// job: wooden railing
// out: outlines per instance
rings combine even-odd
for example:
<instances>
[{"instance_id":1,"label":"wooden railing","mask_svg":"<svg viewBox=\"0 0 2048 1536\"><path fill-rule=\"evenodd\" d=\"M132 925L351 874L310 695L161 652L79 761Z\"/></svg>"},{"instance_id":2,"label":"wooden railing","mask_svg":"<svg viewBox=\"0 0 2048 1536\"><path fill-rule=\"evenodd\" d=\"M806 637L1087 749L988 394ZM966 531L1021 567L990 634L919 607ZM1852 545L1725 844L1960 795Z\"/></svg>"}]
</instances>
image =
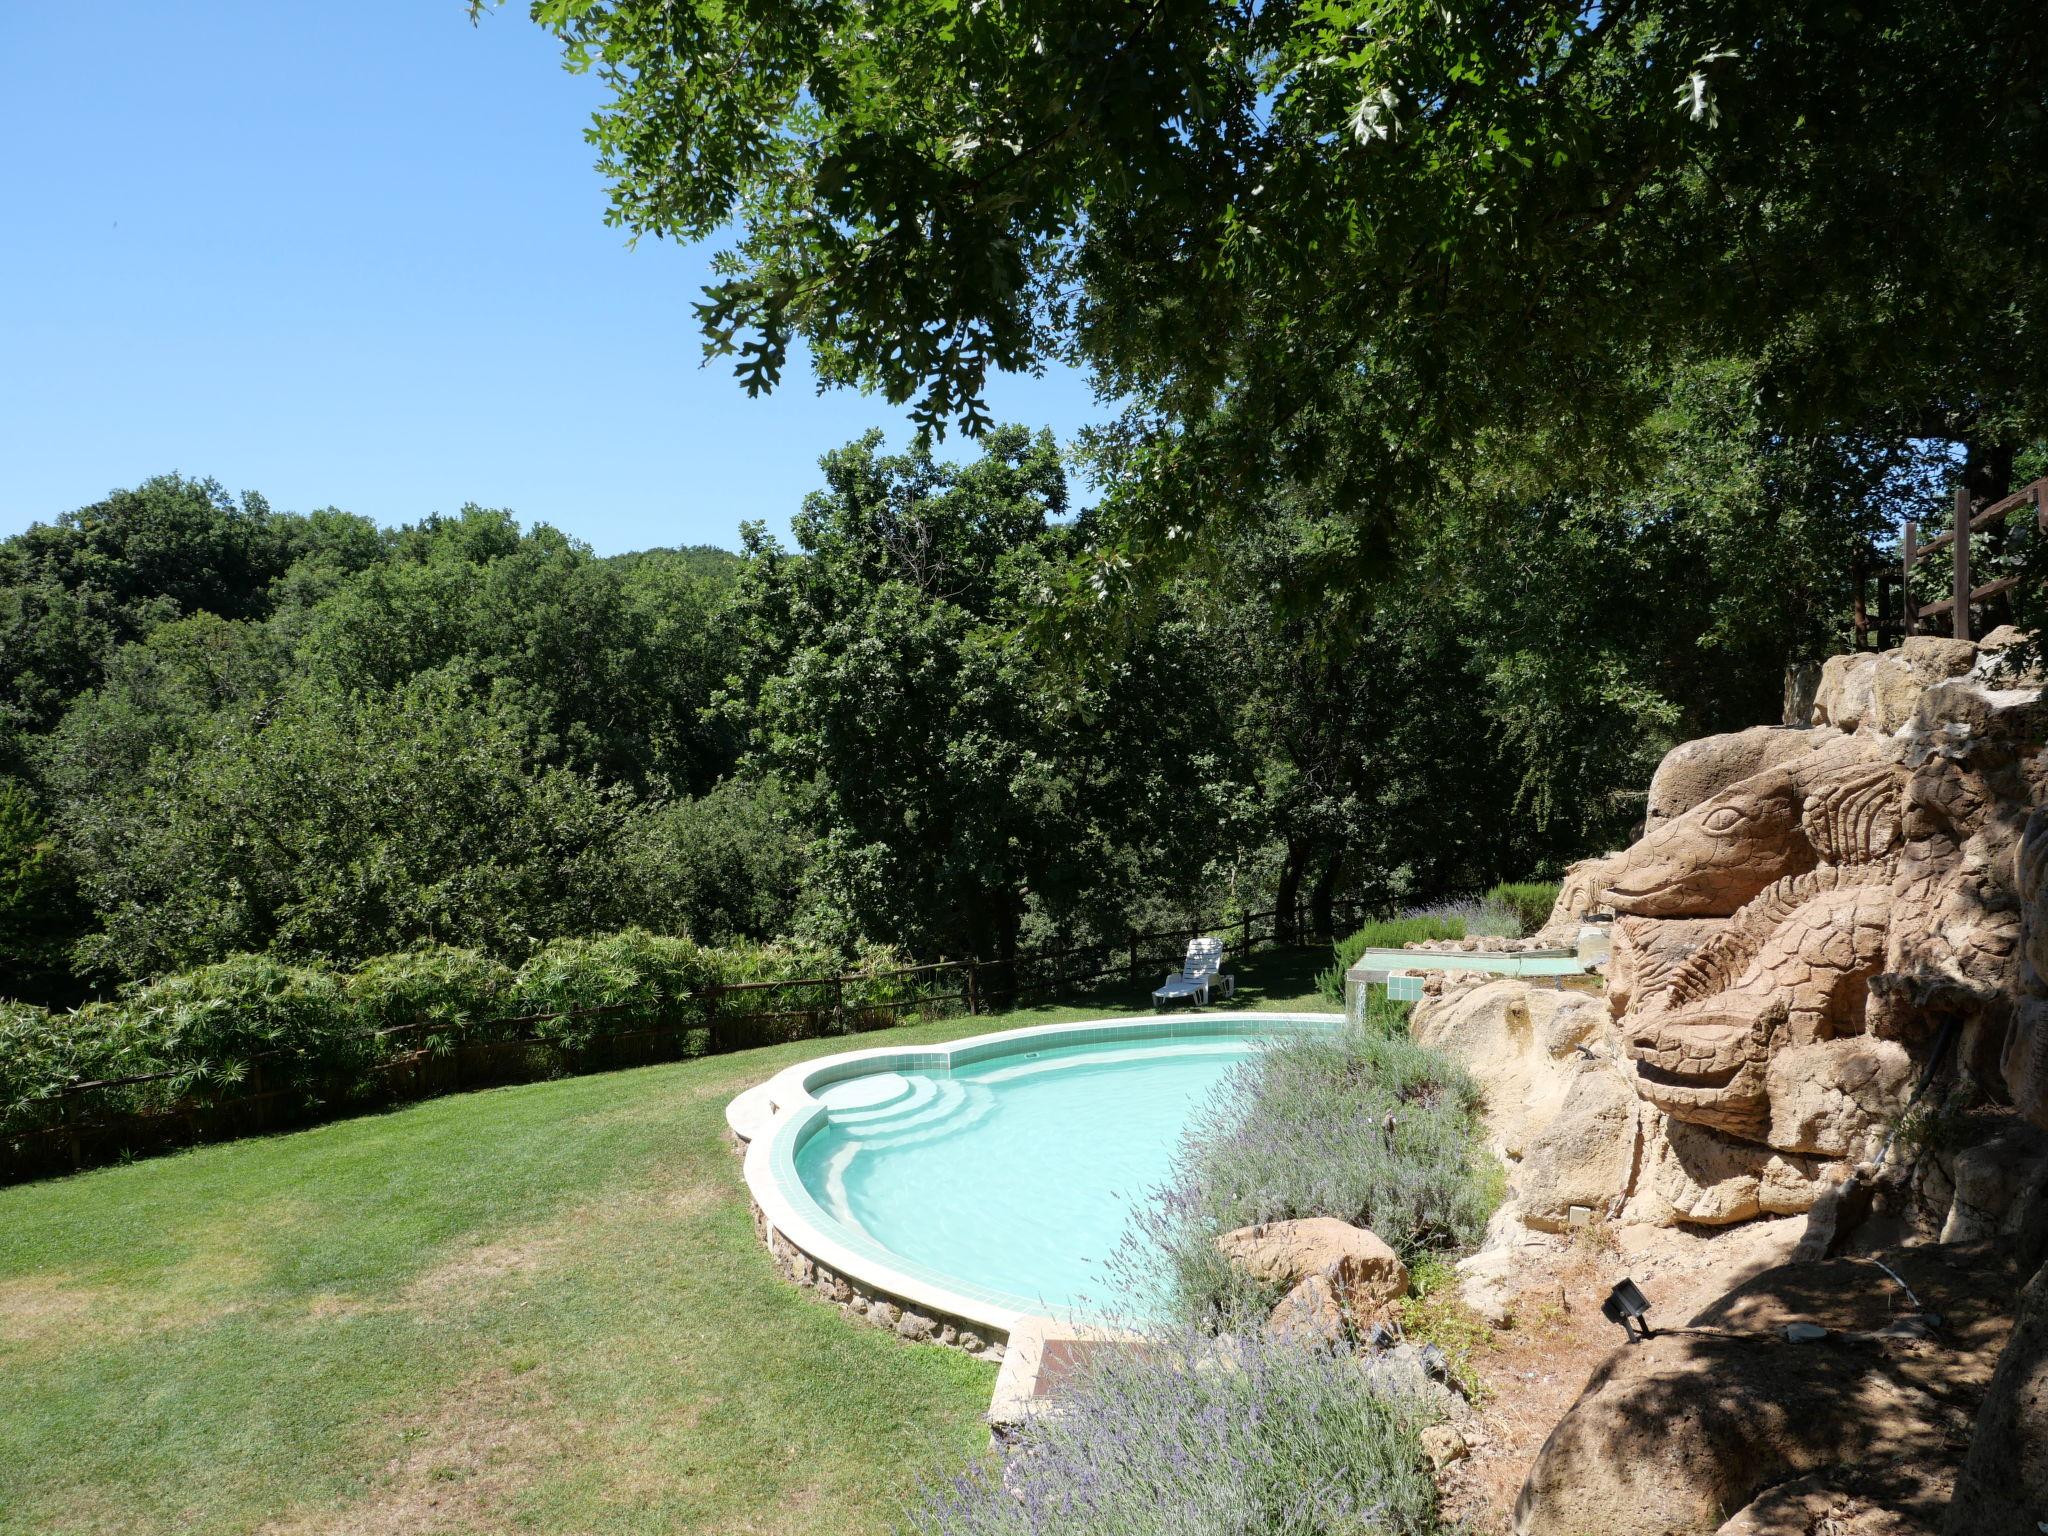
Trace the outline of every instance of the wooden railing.
<instances>
[{"instance_id":1,"label":"wooden railing","mask_svg":"<svg viewBox=\"0 0 2048 1536\"><path fill-rule=\"evenodd\" d=\"M1903 531L1901 594L1903 634L1912 635L1921 621L1949 612L1955 639L1971 640L1971 606L2008 591L2019 584L2020 577L2008 576L1977 586L1972 586L1970 553L1971 535L2032 504L2038 529L2048 530L2048 477L2044 477L1973 513L1968 491L1959 486L1955 493L1954 523L1950 531L1921 543L1917 520L1906 520ZM1915 602L1911 583L1916 563L1945 548L1953 548L1951 595L1940 601L1922 605ZM1860 591L1857 616L1862 619Z\"/></svg>"}]
</instances>

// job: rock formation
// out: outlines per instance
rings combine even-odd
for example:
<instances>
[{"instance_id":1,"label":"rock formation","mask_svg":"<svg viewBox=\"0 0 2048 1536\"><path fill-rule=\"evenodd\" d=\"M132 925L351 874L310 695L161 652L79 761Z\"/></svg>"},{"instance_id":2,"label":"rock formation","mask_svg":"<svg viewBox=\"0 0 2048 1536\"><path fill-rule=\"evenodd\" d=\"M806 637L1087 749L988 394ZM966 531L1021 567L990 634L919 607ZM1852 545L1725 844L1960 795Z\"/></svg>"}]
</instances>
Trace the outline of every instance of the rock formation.
<instances>
[{"instance_id":1,"label":"rock formation","mask_svg":"<svg viewBox=\"0 0 2048 1536\"><path fill-rule=\"evenodd\" d=\"M1709 1225L1806 1210L1881 1146L1938 1047L1999 1099L2009 1094L2048 1128L2048 924L2023 956L2020 909L2048 886L2048 814L2028 820L2048 789L2048 710L2037 687L2005 687L1996 666L2009 634L1994 647L1916 638L1896 652L1834 659L1823 672L1812 728L1762 727L1688 743L1669 754L1653 780L1644 835L1627 850L1574 866L1548 928L1561 940L1586 912L1612 910L1615 930L1606 986L1612 1028L1580 1030L1549 1054L1509 1051L1503 1027L1517 984L1440 984L1415 1017L1418 1035L1462 1057L1488 1089L1498 1123L1513 1123L1514 1196L1528 1225L1556 1231L1575 1208L1627 1219Z\"/></svg>"},{"instance_id":2,"label":"rock formation","mask_svg":"<svg viewBox=\"0 0 2048 1536\"><path fill-rule=\"evenodd\" d=\"M1822 670L1811 729L1762 728L1681 746L1658 772L1643 836L1625 852L1580 866L1598 890L1576 892L1579 912L1604 902L1615 914L1606 1021L1549 1062L1506 1050L1514 1006L1453 985L1424 1002L1415 1027L1464 1058L1489 1089L1516 1093L1515 1105L1492 1105L1520 1227L1530 1240L1557 1226L1560 1195L1620 1219L1703 1228L1811 1208L1799 1261L1740 1286L1677 1333L1615 1352L1536 1458L1514 1515L1518 1536L1596 1529L1617 1532L2028 1534L2048 1528L2048 1311L2048 1128L2048 723L2038 678L2014 675L2008 631L1979 644L1918 638L1885 655L1835 658ZM1503 1289L1498 1254L1467 1261L1473 1287ZM1901 1127L1917 1084L1938 1083L1922 1109L1949 1119ZM1601 1139L1631 1141L1630 1156L1595 1156Z\"/></svg>"}]
</instances>

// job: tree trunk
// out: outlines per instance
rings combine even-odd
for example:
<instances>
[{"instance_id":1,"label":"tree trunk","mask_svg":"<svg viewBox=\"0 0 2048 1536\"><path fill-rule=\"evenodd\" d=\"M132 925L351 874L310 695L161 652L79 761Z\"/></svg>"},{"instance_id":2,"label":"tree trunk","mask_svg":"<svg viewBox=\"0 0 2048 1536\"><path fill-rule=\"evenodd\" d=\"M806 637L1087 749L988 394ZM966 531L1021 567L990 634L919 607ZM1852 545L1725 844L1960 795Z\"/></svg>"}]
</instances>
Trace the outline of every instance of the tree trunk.
<instances>
[{"instance_id":1,"label":"tree trunk","mask_svg":"<svg viewBox=\"0 0 2048 1536\"><path fill-rule=\"evenodd\" d=\"M1345 859L1345 850L1340 844L1325 862L1314 885L1311 897L1311 910L1315 936L1320 940L1328 941L1335 937L1334 908L1336 893L1341 881Z\"/></svg>"},{"instance_id":2,"label":"tree trunk","mask_svg":"<svg viewBox=\"0 0 2048 1536\"><path fill-rule=\"evenodd\" d=\"M1276 896L1276 943L1283 945L1299 944L1301 938L1297 916L1301 882L1311 849L1310 841L1305 838L1288 838Z\"/></svg>"}]
</instances>

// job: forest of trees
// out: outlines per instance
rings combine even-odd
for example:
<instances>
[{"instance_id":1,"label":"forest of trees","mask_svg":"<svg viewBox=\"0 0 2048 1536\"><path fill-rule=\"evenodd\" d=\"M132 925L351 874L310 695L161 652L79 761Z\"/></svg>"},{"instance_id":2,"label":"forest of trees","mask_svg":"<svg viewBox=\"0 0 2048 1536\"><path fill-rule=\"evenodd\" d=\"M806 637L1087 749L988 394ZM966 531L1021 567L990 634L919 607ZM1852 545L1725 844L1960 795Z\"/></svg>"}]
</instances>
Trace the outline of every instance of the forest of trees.
<instances>
[{"instance_id":1,"label":"forest of trees","mask_svg":"<svg viewBox=\"0 0 2048 1536\"><path fill-rule=\"evenodd\" d=\"M1789 439L1758 424L1749 371L1731 362L1674 379L1633 492L1515 497L1481 486L1340 601L1329 599L1330 521L1310 488L1275 496L1157 586L1106 594L1098 511L1070 504L1069 467L1048 435L999 426L956 465L923 446L886 454L878 433L827 456L787 547L750 525L741 552L665 548L605 559L556 530L477 506L391 530L336 509L286 514L209 482L166 474L0 543L0 996L58 1005L245 952L344 965L434 942L516 963L550 940L638 927L708 943L793 937L851 956L874 944L916 957L994 956L1165 920L1305 902L1322 932L1340 895L1384 907L1546 871L1626 837L1655 759L1675 739L1776 718L1784 663L1822 654L1843 634L1853 560L1945 467L1945 444L1902 449L1839 438Z\"/></svg>"},{"instance_id":2,"label":"forest of trees","mask_svg":"<svg viewBox=\"0 0 2048 1536\"><path fill-rule=\"evenodd\" d=\"M838 951L977 956L1271 904L1390 906L1543 873L1627 837L1656 757L1676 739L1778 718L1783 671L1844 639L1853 573L1958 479L1981 503L2047 468L2048 387L2038 350L2048 226L2031 191L2048 149L2043 33L2030 5L1899 0L1869 8L1540 4L1485 9L1222 6L943 8L943 24L872 27L855 12L546 1L529 10L608 92L588 134L628 235L732 241L697 311L707 347L762 392L801 343L824 383L863 386L969 438L957 464L871 436L827 457L788 547L748 526L739 552L662 549L603 559L559 531L478 506L389 530L337 509L290 513L170 474L0 542L0 996L60 1004L241 953L346 964L432 942L517 961L553 939L637 927L705 942L791 937ZM1104 421L1070 446L988 419L986 376L1061 359L1086 370L1104 399Z\"/></svg>"}]
</instances>

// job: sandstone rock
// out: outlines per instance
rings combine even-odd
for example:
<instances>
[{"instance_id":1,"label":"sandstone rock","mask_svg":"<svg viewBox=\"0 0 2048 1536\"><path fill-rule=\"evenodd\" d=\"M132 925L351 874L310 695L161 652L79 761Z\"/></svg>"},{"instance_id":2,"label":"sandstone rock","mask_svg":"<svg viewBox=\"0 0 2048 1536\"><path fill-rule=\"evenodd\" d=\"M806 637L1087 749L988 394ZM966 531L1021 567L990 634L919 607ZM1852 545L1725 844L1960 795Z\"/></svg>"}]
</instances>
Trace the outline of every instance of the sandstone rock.
<instances>
[{"instance_id":1,"label":"sandstone rock","mask_svg":"<svg viewBox=\"0 0 2048 1536\"><path fill-rule=\"evenodd\" d=\"M1735 1220L1749 1207L1747 1173L1755 1172L1758 1211L1809 1205L1819 1171L1803 1159L1859 1157L1892 1114L1945 1019L1960 1019L1956 1058L1978 1080L2004 1085L2048 1127L2048 981L2017 997L2028 911L2048 908L2048 824L2022 837L2028 809L2048 791L2048 711L2037 690L1992 688L1956 673L1969 667L1975 648L1927 637L1866 664L1883 670L1887 728L1913 691L1909 717L1889 740L1876 732L1815 731L1811 750L1793 754L1652 828L1628 853L1607 888L1618 915L1608 991L1638 1091L1666 1119L1784 1154L1780 1164L1699 1177L1699 1169L1657 1163L1656 1191L1683 1220ZM1839 704L1867 662L1840 660L1825 692Z\"/></svg>"},{"instance_id":2,"label":"sandstone rock","mask_svg":"<svg viewBox=\"0 0 2048 1536\"><path fill-rule=\"evenodd\" d=\"M912 1310L903 1310L897 1318L894 1327L898 1336L916 1342L930 1341L937 1333L937 1322L930 1317Z\"/></svg>"},{"instance_id":3,"label":"sandstone rock","mask_svg":"<svg viewBox=\"0 0 2048 1536\"><path fill-rule=\"evenodd\" d=\"M1872 653L1852 653L1828 658L1823 664L1821 680L1815 695L1813 722L1814 726L1831 726L1838 730L1853 733L1873 711L1872 682L1879 658Z\"/></svg>"},{"instance_id":4,"label":"sandstone rock","mask_svg":"<svg viewBox=\"0 0 2048 1536\"><path fill-rule=\"evenodd\" d=\"M1484 1322L1493 1327L1507 1326L1513 1316L1514 1255L1508 1247L1490 1245L1456 1264L1459 1299Z\"/></svg>"},{"instance_id":5,"label":"sandstone rock","mask_svg":"<svg viewBox=\"0 0 2048 1536\"><path fill-rule=\"evenodd\" d=\"M1944 1244L1990 1238L2015 1228L2030 1196L2048 1182L2048 1134L2027 1122L2016 1122L1996 1136L1958 1152L1951 1165L1952 1201L1939 1237Z\"/></svg>"},{"instance_id":6,"label":"sandstone rock","mask_svg":"<svg viewBox=\"0 0 2048 1536\"><path fill-rule=\"evenodd\" d=\"M1613 1063L1581 1060L1572 1076L1570 1087L1557 1114L1532 1141L1513 1186L1524 1223L1541 1230L1560 1231L1573 1226L1574 1207L1608 1215L1617 1210L1630 1191L1637 1157L1636 1096L1625 1074Z\"/></svg>"},{"instance_id":7,"label":"sandstone rock","mask_svg":"<svg viewBox=\"0 0 2048 1536\"><path fill-rule=\"evenodd\" d=\"M1938 1536L1954 1480L1947 1470L1908 1463L1888 1463L1872 1468L1838 1468L1794 1480L1766 1491L1718 1528L1714 1536Z\"/></svg>"},{"instance_id":8,"label":"sandstone rock","mask_svg":"<svg viewBox=\"0 0 2048 1536\"><path fill-rule=\"evenodd\" d=\"M1758 726L1747 730L1696 739L1677 746L1667 753L1652 777L1646 804L1646 830L1679 816L1752 775L1814 748L1819 739L1813 731L1775 726Z\"/></svg>"},{"instance_id":9,"label":"sandstone rock","mask_svg":"<svg viewBox=\"0 0 2048 1536\"><path fill-rule=\"evenodd\" d=\"M1410 1343L1401 1343L1390 1348L1361 1354L1357 1357L1359 1368L1378 1392L1416 1400L1445 1418L1470 1419L1472 1412L1470 1404L1441 1371L1433 1371L1423 1350Z\"/></svg>"},{"instance_id":10,"label":"sandstone rock","mask_svg":"<svg viewBox=\"0 0 2048 1536\"><path fill-rule=\"evenodd\" d=\"M1969 674L1977 661L1978 649L1972 642L1928 636L1909 637L1898 650L1881 655L1871 675L1871 709L1864 723L1885 736L1894 733L1912 719L1923 694L1933 685Z\"/></svg>"},{"instance_id":11,"label":"sandstone rock","mask_svg":"<svg viewBox=\"0 0 2048 1536\"><path fill-rule=\"evenodd\" d=\"M1351 1327L1337 1289L1328 1276L1318 1273L1305 1277L1275 1306L1264 1328L1270 1336L1314 1348L1334 1348L1351 1339Z\"/></svg>"},{"instance_id":12,"label":"sandstone rock","mask_svg":"<svg viewBox=\"0 0 2048 1536\"><path fill-rule=\"evenodd\" d=\"M1423 1429L1419 1438L1423 1453L1432 1468L1439 1471L1469 1454L1470 1447L1464 1435L1454 1425L1440 1424Z\"/></svg>"},{"instance_id":13,"label":"sandstone rock","mask_svg":"<svg viewBox=\"0 0 2048 1536\"><path fill-rule=\"evenodd\" d=\"M1305 1218L1254 1225L1222 1234L1215 1242L1223 1256L1255 1279L1293 1287L1310 1276L1325 1277L1345 1301L1391 1301L1408 1293L1408 1273L1402 1261L1377 1234L1333 1218Z\"/></svg>"},{"instance_id":14,"label":"sandstone rock","mask_svg":"<svg viewBox=\"0 0 2048 1536\"><path fill-rule=\"evenodd\" d=\"M2038 1536L2041 1521L2048 1518L2048 1269L2035 1275L2021 1298L2016 1327L1990 1381L1969 1442L1945 1526L1948 1536Z\"/></svg>"},{"instance_id":15,"label":"sandstone rock","mask_svg":"<svg viewBox=\"0 0 2048 1536\"><path fill-rule=\"evenodd\" d=\"M2038 688L2045 680L2038 655L2030 661L2012 648L2025 644L2032 637L2015 626L2001 624L1978 641L1978 660L1971 673L1973 677L1992 686Z\"/></svg>"},{"instance_id":16,"label":"sandstone rock","mask_svg":"<svg viewBox=\"0 0 2048 1536\"><path fill-rule=\"evenodd\" d=\"M894 1303L879 1299L871 1299L867 1304L866 1314L870 1321L881 1327L893 1329L897 1326L903 1314L901 1308Z\"/></svg>"},{"instance_id":17,"label":"sandstone rock","mask_svg":"<svg viewBox=\"0 0 2048 1536\"><path fill-rule=\"evenodd\" d=\"M1909 768L1924 768L1936 756L1967 763L1973 746L1993 746L2025 754L2048 738L2048 710L2039 687L1994 687L1964 677L1929 685L1920 696L1898 744L1899 755ZM1996 794L2000 786L1990 783L1978 791Z\"/></svg>"},{"instance_id":18,"label":"sandstone rock","mask_svg":"<svg viewBox=\"0 0 2048 1536\"><path fill-rule=\"evenodd\" d=\"M1499 980L1426 1000L1412 1014L1409 1028L1419 1042L1447 1053L1467 1069L1483 1091L1489 1140L1496 1151L1517 1159L1562 1108L1574 1076L1565 1059L1577 1059L1577 1047L1605 1036L1606 1022L1599 998L1537 986L1516 980Z\"/></svg>"},{"instance_id":19,"label":"sandstone rock","mask_svg":"<svg viewBox=\"0 0 2048 1536\"><path fill-rule=\"evenodd\" d=\"M1645 1127L1638 1217L1662 1224L1726 1225L1764 1214L1796 1214L1810 1209L1824 1189L1846 1173L1846 1165L1780 1152L1683 1121L1666 1119Z\"/></svg>"},{"instance_id":20,"label":"sandstone rock","mask_svg":"<svg viewBox=\"0 0 2048 1536\"><path fill-rule=\"evenodd\" d=\"M1545 1443L1516 1502L1513 1527L1516 1536L1656 1536L1712 1531L1729 1509L1739 1509L1766 1486L1857 1458L1939 1455L1945 1430L1930 1401L1898 1384L1858 1351L1784 1344L1779 1338L1662 1335L1613 1354Z\"/></svg>"},{"instance_id":21,"label":"sandstone rock","mask_svg":"<svg viewBox=\"0 0 2048 1536\"><path fill-rule=\"evenodd\" d=\"M1766 1076L1770 1114L1765 1139L1770 1146L1789 1151L1855 1159L1871 1150L1890 1122L1904 1109L1913 1079L1912 1059L1898 1042L1853 1037L1783 1048L1772 1057Z\"/></svg>"},{"instance_id":22,"label":"sandstone rock","mask_svg":"<svg viewBox=\"0 0 2048 1536\"><path fill-rule=\"evenodd\" d=\"M1659 1536L1715 1530L1732 1510L1745 1511L1767 1491L1843 1467L1870 1469L1938 1469L1948 1462L2009 1329L2010 1259L1979 1246L1891 1251L1882 1256L1926 1307L1944 1318L1943 1342L1881 1332L1903 1303L1898 1284L1860 1259L1777 1266L1748 1281L1694 1317L1685 1332L1661 1333L1642 1345L1617 1347L1540 1450L1515 1507L1515 1536ZM1816 1343L1788 1344L1782 1330L1795 1321L1825 1327L1832 1337Z\"/></svg>"},{"instance_id":23,"label":"sandstone rock","mask_svg":"<svg viewBox=\"0 0 2048 1536\"><path fill-rule=\"evenodd\" d=\"M1624 856L1617 852L1575 862L1567 868L1551 912L1542 927L1528 942L1536 947L1571 947L1575 945L1578 931L1587 916L1608 911L1605 894L1606 880Z\"/></svg>"}]
</instances>

